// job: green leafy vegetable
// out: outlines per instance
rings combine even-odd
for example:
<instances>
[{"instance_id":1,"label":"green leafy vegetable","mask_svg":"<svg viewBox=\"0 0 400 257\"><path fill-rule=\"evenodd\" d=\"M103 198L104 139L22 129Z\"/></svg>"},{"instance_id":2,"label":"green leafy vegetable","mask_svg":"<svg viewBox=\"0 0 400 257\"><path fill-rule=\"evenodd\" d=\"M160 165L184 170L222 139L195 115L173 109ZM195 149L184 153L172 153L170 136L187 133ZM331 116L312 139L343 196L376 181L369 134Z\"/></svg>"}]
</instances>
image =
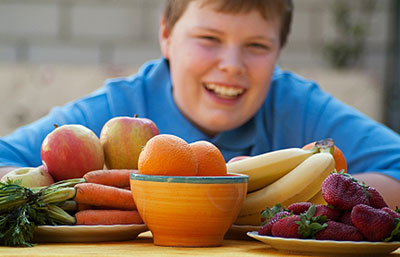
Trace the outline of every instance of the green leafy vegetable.
<instances>
[{"instance_id":1,"label":"green leafy vegetable","mask_svg":"<svg viewBox=\"0 0 400 257\"><path fill-rule=\"evenodd\" d=\"M61 202L65 201L74 197L75 193L75 189L70 187L83 181L80 179L72 179L59 182L47 187L36 189L32 189L21 186L18 181L7 180L6 182L0 182L0 245L6 246L29 247L35 245L32 243L35 227L41 225L56 225L65 224L70 225L75 223L75 218L56 205Z\"/></svg>"}]
</instances>

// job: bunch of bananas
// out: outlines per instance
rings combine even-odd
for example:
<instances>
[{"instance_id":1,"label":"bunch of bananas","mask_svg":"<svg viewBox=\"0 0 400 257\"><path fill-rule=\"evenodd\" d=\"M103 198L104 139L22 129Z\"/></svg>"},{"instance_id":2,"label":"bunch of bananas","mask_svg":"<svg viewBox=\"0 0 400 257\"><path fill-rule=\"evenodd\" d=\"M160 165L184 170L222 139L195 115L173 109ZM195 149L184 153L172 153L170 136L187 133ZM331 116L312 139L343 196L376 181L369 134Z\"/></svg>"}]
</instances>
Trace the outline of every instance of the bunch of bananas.
<instances>
[{"instance_id":1,"label":"bunch of bananas","mask_svg":"<svg viewBox=\"0 0 400 257\"><path fill-rule=\"evenodd\" d=\"M335 161L332 155L328 152L323 152L316 148L308 150L297 148L287 148L289 149L278 150L233 162L227 163L227 168L228 172L245 174L249 176L248 192L238 217L234 224L239 225L252 225L259 226L261 223L260 218L260 214L267 206L271 207L278 203L285 207L295 202L309 201L318 204L325 204L320 191L322 182L335 168Z\"/></svg>"}]
</instances>

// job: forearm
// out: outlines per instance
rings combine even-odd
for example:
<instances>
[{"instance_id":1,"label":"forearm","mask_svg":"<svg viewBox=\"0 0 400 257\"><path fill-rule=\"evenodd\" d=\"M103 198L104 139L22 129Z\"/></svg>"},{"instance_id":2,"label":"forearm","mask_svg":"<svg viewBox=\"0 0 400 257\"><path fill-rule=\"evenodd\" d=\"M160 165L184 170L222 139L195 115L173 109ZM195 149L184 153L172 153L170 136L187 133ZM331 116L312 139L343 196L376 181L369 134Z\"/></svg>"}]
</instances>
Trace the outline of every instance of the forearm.
<instances>
[{"instance_id":1,"label":"forearm","mask_svg":"<svg viewBox=\"0 0 400 257\"><path fill-rule=\"evenodd\" d=\"M400 181L385 175L378 173L364 173L360 174L355 174L353 175L357 180L366 182L365 184L375 188L379 192L380 192L386 202L390 208L395 209L396 207L400 207L400 198L397 192L400 192Z\"/></svg>"},{"instance_id":2,"label":"forearm","mask_svg":"<svg viewBox=\"0 0 400 257\"><path fill-rule=\"evenodd\" d=\"M11 171L17 168L18 167L10 166L2 166L4 167L0 167L0 178L1 178L6 174Z\"/></svg>"}]
</instances>

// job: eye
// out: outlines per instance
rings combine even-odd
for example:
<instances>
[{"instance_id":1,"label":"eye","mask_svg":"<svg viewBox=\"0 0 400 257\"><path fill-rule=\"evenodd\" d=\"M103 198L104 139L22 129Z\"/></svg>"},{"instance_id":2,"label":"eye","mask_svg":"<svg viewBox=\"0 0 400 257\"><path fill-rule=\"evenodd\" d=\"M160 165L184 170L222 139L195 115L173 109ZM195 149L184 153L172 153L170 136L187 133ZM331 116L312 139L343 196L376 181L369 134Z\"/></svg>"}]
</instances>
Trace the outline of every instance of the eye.
<instances>
[{"instance_id":1,"label":"eye","mask_svg":"<svg viewBox=\"0 0 400 257\"><path fill-rule=\"evenodd\" d=\"M212 42L219 42L219 39L217 37L213 36L205 35L201 35L203 36L199 36L199 38L205 41Z\"/></svg>"},{"instance_id":2,"label":"eye","mask_svg":"<svg viewBox=\"0 0 400 257\"><path fill-rule=\"evenodd\" d=\"M268 50L271 48L268 45L259 43L250 43L248 46L252 48L263 50Z\"/></svg>"}]
</instances>

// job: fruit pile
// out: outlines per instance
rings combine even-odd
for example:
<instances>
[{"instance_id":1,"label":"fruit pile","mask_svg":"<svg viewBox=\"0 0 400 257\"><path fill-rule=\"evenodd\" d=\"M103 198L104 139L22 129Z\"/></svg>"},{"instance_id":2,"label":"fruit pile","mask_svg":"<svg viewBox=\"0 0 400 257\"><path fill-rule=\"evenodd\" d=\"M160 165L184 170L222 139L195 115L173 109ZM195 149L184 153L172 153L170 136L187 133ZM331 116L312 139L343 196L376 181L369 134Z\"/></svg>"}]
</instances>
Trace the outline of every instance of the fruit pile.
<instances>
[{"instance_id":1,"label":"fruit pile","mask_svg":"<svg viewBox=\"0 0 400 257\"><path fill-rule=\"evenodd\" d=\"M184 176L223 176L228 174L224 158L216 146L206 141L197 141L190 144L175 135L159 134L158 128L150 119L133 117L116 117L105 123L98 139L93 131L84 126L74 124L57 127L47 135L42 144L41 153L43 165L39 167L25 167L14 170L2 178L0 185L0 245L15 246L31 246L34 228L39 225L104 225L127 224L142 224L143 221L138 212L130 188L130 173L135 172L151 175Z\"/></svg>"},{"instance_id":2,"label":"fruit pile","mask_svg":"<svg viewBox=\"0 0 400 257\"><path fill-rule=\"evenodd\" d=\"M322 196L328 204L322 205L323 204L316 205L309 202L299 202L290 204L287 209L278 204L271 208L266 208L261 214L262 227L259 229L258 234L263 235L292 238L314 239L321 240L356 241L400 241L400 209L395 211L389 208L382 197L377 190L358 181L350 175L340 172L334 172L327 177L323 182L321 186Z\"/></svg>"},{"instance_id":3,"label":"fruit pile","mask_svg":"<svg viewBox=\"0 0 400 257\"><path fill-rule=\"evenodd\" d=\"M241 225L252 225L257 226L261 225L259 217L260 212L267 206L271 207L278 203L285 207L295 202L309 201L313 203L320 204L325 203L321 193L321 184L330 173L336 169L342 169L345 173L347 169L346 161L341 151L334 144L333 139L325 139L305 146L302 148L291 148L274 151L236 161L229 161L227 165L228 172L233 172L245 174L249 176L248 192L238 217L234 224Z\"/></svg>"},{"instance_id":4,"label":"fruit pile","mask_svg":"<svg viewBox=\"0 0 400 257\"><path fill-rule=\"evenodd\" d=\"M224 158L219 149L213 144L207 141L197 141L189 144L181 138L170 134L161 134L153 137L148 141L139 155L138 164L138 169L140 174L153 175L178 176L224 176L227 174L227 170Z\"/></svg>"}]
</instances>

